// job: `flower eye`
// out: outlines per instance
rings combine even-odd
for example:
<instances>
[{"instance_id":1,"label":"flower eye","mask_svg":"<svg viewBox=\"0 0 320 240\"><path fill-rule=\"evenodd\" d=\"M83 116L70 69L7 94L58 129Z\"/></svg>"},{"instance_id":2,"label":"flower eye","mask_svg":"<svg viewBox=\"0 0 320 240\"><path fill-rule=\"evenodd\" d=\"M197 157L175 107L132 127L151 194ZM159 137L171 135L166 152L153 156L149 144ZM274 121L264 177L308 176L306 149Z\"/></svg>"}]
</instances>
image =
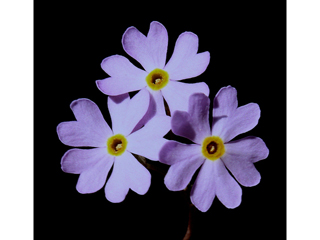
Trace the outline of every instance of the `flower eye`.
<instances>
[{"instance_id":1,"label":"flower eye","mask_svg":"<svg viewBox=\"0 0 320 240\"><path fill-rule=\"evenodd\" d=\"M163 76L160 74L154 74L150 77L152 77L152 81L151 79L152 84L156 85L160 85L163 81Z\"/></svg>"},{"instance_id":2,"label":"flower eye","mask_svg":"<svg viewBox=\"0 0 320 240\"><path fill-rule=\"evenodd\" d=\"M224 144L221 138L217 136L212 136L205 138L202 144L202 152L203 156L210 160L214 160L212 161L219 159L225 153L225 149Z\"/></svg>"},{"instance_id":3,"label":"flower eye","mask_svg":"<svg viewBox=\"0 0 320 240\"><path fill-rule=\"evenodd\" d=\"M168 84L169 80L169 74L165 71L161 69L156 68L147 75L146 80L147 83L149 87L153 90L159 90L163 88Z\"/></svg>"},{"instance_id":4,"label":"flower eye","mask_svg":"<svg viewBox=\"0 0 320 240\"><path fill-rule=\"evenodd\" d=\"M127 140L124 136L120 134L116 134L108 139L107 143L107 147L109 154L116 156L120 156L126 149L127 145Z\"/></svg>"},{"instance_id":5,"label":"flower eye","mask_svg":"<svg viewBox=\"0 0 320 240\"><path fill-rule=\"evenodd\" d=\"M206 148L207 148L207 152L210 154L214 154L217 150L217 143L213 141L209 143Z\"/></svg>"}]
</instances>

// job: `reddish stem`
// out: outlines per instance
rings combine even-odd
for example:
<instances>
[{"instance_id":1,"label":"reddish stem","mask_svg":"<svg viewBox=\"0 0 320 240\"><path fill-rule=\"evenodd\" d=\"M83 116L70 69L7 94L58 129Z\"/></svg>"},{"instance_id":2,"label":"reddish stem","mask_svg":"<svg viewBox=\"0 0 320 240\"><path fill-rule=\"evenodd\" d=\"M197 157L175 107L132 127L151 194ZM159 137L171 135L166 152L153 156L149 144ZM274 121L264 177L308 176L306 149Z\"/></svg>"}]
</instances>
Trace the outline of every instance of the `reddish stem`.
<instances>
[{"instance_id":1,"label":"reddish stem","mask_svg":"<svg viewBox=\"0 0 320 240\"><path fill-rule=\"evenodd\" d=\"M192 237L191 236L193 225L193 218L194 206L191 202L189 205L189 216L187 230L185 235L183 239L184 240L188 240Z\"/></svg>"}]
</instances>

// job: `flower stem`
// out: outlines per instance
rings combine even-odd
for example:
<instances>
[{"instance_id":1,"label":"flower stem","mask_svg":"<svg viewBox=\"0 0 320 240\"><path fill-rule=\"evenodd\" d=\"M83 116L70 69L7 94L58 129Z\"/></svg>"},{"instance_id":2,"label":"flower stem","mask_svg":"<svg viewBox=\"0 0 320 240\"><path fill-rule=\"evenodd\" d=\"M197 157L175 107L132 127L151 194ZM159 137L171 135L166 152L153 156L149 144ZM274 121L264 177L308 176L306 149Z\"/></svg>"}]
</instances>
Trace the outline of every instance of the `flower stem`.
<instances>
[{"instance_id":1,"label":"flower stem","mask_svg":"<svg viewBox=\"0 0 320 240\"><path fill-rule=\"evenodd\" d=\"M184 237L183 240L187 240L191 239L191 235L193 230L194 217L195 209L194 205L191 203L190 198L190 194L192 186L192 184L188 184L188 186L182 191L184 195L184 197L186 204L188 207L188 223L186 232Z\"/></svg>"},{"instance_id":2,"label":"flower stem","mask_svg":"<svg viewBox=\"0 0 320 240\"><path fill-rule=\"evenodd\" d=\"M191 235L193 227L193 218L194 210L194 206L191 202L189 205L189 216L187 230L185 235L183 239L183 240L187 240L191 239Z\"/></svg>"},{"instance_id":3,"label":"flower stem","mask_svg":"<svg viewBox=\"0 0 320 240\"><path fill-rule=\"evenodd\" d=\"M193 228L194 216L195 209L194 205L190 202L190 194L192 185L188 183L188 186L182 191L180 192L183 194L186 204L188 207L188 224L185 236L184 236L183 240L190 240ZM155 162L149 163L145 157L139 155L133 154L139 162L147 168L147 169L155 171L165 176L168 170L168 167L162 164L160 165Z\"/></svg>"}]
</instances>

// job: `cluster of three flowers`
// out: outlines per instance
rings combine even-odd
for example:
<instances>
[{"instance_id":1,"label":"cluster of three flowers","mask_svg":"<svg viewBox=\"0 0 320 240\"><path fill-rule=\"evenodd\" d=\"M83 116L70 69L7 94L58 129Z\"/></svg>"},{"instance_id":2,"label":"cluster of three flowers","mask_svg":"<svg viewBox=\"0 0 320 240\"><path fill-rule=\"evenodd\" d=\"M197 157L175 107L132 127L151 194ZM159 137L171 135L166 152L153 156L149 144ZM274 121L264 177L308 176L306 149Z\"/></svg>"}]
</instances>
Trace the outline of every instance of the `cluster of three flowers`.
<instances>
[{"instance_id":1,"label":"cluster of three flowers","mask_svg":"<svg viewBox=\"0 0 320 240\"><path fill-rule=\"evenodd\" d=\"M134 27L127 28L122 38L123 49L140 63L145 70L137 68L125 57L118 55L110 56L103 60L101 66L110 77L96 82L99 90L108 95L108 106L112 123L112 129L107 124L96 104L87 99L79 99L71 103L71 108L76 118L74 121L60 123L57 128L59 139L66 145L77 147L95 147L91 149L71 149L64 154L61 161L62 169L66 172L80 174L76 188L81 193L91 193L99 190L104 186L109 171L113 165L112 173L105 186L105 196L111 202L122 202L130 189L139 194L145 194L150 187L151 176L148 170L139 163L131 153L137 154L152 160L171 165L165 179L166 186L173 191L182 190L187 186L197 169L201 168L191 191L191 201L200 211L208 211L215 196L228 208L237 207L241 201L241 189L237 182L245 186L253 186L259 183L260 175L252 163L268 157L268 148L260 138L251 137L229 142L237 135L251 130L258 122L260 110L258 105L251 103L238 108L236 89L230 86L220 89L214 100L212 115L213 121L210 128L209 121L209 88L204 82L188 84L178 81L198 76L205 71L211 58L208 52L198 53L198 37L190 32L184 32L177 39L173 54L167 64L165 64L168 41L168 35L164 26L158 22L151 22L147 37ZM171 129L174 134L190 139L195 144L184 144L162 138ZM172 118L165 114L164 98L169 106ZM127 92L140 90L132 99ZM230 170L236 180L228 173L226 167Z\"/></svg>"}]
</instances>

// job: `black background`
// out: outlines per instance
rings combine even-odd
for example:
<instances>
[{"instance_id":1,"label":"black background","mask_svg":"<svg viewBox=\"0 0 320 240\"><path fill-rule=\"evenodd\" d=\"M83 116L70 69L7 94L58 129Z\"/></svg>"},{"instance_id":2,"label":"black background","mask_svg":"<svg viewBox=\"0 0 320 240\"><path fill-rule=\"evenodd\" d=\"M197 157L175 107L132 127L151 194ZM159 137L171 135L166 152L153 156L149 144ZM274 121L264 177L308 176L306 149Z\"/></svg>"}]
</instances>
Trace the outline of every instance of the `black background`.
<instances>
[{"instance_id":1,"label":"black background","mask_svg":"<svg viewBox=\"0 0 320 240\"><path fill-rule=\"evenodd\" d=\"M81 98L89 98L97 104L110 125L107 104L107 96L100 92L95 85L95 80L107 78L107 74L101 69L100 64L104 58L116 54L128 57L137 67L141 66L125 53L121 44L121 36L128 27L134 26L147 35L150 23L154 20L161 22L167 29L169 36L167 61L171 56L177 36L185 31L192 31L199 36L199 52L209 51L211 55L210 63L206 71L198 77L184 82L205 82L209 85L211 101L221 87L231 85L237 89L239 106L252 102L258 103L261 109L261 117L258 124L254 129L240 137L251 135L261 137L270 149L270 154L267 159L255 164L262 177L260 184L251 188L242 187L243 193L241 205L235 209L226 209L216 197L211 207L205 214L197 210L194 215L193 239L286 239L286 5L285 1L227 1L202 4L197 1L185 1L183 5L170 4L163 2L146 2L142 5L133 3L129 6L126 2L91 2L69 1L65 3L35 1L35 93L34 97L35 115L34 183L35 189L35 239L55 238L60 240L69 239L182 239L186 230L188 218L188 210L183 193L168 191L163 183L163 176L153 171L151 186L146 195L141 196L131 191L122 203L114 204L106 200L103 189L93 194L79 194L75 188L78 176L62 172L59 160L70 147L63 145L59 140L56 133L56 127L60 122L74 120L73 114L69 106L72 101Z\"/></svg>"}]
</instances>

